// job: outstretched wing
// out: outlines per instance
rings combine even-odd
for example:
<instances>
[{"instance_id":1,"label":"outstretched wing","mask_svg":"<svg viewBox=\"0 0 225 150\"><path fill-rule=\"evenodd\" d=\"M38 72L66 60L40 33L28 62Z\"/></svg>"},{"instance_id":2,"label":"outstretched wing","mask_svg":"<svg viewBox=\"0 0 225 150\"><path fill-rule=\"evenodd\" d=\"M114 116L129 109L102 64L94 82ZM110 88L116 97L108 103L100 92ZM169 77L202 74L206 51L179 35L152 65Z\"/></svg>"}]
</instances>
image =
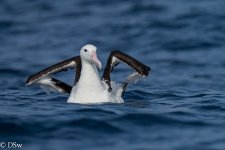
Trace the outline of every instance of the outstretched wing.
<instances>
[{"instance_id":1,"label":"outstretched wing","mask_svg":"<svg viewBox=\"0 0 225 150\"><path fill-rule=\"evenodd\" d=\"M56 79L48 77L59 72L68 70L69 69L75 69L76 67L75 84L79 81L81 69L81 61L80 56L75 56L77 57L74 57L58 63L43 70L29 77L26 82L26 85L31 85L35 83L42 85L45 87L50 87L61 93L65 92L69 93L72 87Z\"/></svg>"},{"instance_id":2,"label":"outstretched wing","mask_svg":"<svg viewBox=\"0 0 225 150\"><path fill-rule=\"evenodd\" d=\"M125 63L134 69L138 74L139 75L143 77L148 76L150 69L151 68L147 66L140 62L134 58L120 51L116 50L117 51L112 51L108 59L107 64L102 77L109 86L109 91L111 91L111 87L110 82L111 80L110 75L113 70L113 68L119 64L120 62L124 62Z\"/></svg>"}]
</instances>

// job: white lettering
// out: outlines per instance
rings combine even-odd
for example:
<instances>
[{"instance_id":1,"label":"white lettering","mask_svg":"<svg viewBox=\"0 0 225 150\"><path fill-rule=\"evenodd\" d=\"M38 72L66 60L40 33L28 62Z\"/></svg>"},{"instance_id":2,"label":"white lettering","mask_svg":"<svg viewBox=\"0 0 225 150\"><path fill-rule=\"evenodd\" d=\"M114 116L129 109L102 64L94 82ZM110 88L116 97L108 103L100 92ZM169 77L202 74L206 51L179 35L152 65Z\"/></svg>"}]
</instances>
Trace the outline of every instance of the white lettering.
<instances>
[{"instance_id":1,"label":"white lettering","mask_svg":"<svg viewBox=\"0 0 225 150\"><path fill-rule=\"evenodd\" d=\"M23 144L17 144L18 149L19 148L23 148L22 147Z\"/></svg>"},{"instance_id":2,"label":"white lettering","mask_svg":"<svg viewBox=\"0 0 225 150\"><path fill-rule=\"evenodd\" d=\"M15 142L8 142L8 148L22 148L22 145L24 144L19 144Z\"/></svg>"}]
</instances>

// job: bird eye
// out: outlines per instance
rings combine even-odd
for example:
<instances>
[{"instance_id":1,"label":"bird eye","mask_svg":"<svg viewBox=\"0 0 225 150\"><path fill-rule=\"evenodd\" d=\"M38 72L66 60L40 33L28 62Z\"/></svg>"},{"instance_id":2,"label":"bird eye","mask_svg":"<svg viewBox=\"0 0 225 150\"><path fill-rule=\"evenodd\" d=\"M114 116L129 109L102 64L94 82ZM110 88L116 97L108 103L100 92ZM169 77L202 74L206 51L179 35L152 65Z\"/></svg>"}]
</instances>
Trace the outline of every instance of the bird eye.
<instances>
[{"instance_id":1,"label":"bird eye","mask_svg":"<svg viewBox=\"0 0 225 150\"><path fill-rule=\"evenodd\" d=\"M84 49L84 52L87 52L87 49Z\"/></svg>"}]
</instances>

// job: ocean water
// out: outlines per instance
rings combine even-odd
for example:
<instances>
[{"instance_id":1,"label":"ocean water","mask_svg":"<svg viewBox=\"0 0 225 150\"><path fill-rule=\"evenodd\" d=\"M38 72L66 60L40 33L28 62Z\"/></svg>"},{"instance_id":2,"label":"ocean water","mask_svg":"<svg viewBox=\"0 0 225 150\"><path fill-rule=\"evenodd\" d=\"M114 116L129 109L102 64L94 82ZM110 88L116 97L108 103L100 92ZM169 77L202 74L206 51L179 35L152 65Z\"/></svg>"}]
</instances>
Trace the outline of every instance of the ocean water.
<instances>
[{"instance_id":1,"label":"ocean water","mask_svg":"<svg viewBox=\"0 0 225 150\"><path fill-rule=\"evenodd\" d=\"M224 52L225 46L225 1L219 0L167 0L159 0L155 1L145 0L122 1L116 0L107 1L103 0L68 0L64 1L58 0L51 1L47 0L32 1L28 0L0 0L0 7L0 136L0 149L12 149L12 142L23 144L21 149L28 150L53 150L72 149L113 150L117 149L128 150L143 150L147 149L158 150L225 150L225 56ZM81 47L88 43L98 46L98 56L104 66L111 50L118 49L131 55L152 68L150 76L134 85L129 86L124 98L125 104L82 105L65 103L69 95L51 94L47 95L38 86L26 87L24 83L28 76L42 69L65 59L78 55ZM113 80L122 81L132 70L124 64L117 67L113 73ZM56 77L68 83L73 83L74 71L62 72Z\"/></svg>"}]
</instances>

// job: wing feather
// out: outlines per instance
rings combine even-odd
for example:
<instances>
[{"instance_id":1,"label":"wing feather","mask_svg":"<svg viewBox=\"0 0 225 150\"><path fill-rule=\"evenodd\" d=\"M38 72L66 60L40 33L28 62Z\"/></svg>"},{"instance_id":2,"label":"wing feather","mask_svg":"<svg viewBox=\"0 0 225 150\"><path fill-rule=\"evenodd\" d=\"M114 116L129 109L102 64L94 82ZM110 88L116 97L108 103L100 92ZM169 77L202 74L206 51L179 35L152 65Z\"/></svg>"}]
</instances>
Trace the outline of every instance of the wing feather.
<instances>
[{"instance_id":1,"label":"wing feather","mask_svg":"<svg viewBox=\"0 0 225 150\"><path fill-rule=\"evenodd\" d=\"M149 72L151 69L151 68L145 65L136 59L120 51L117 50L113 51L112 51L108 59L107 64L104 71L103 75L103 79L109 87L109 89L107 90L112 91L110 83L111 79L110 75L114 68L116 66L121 62L122 62L126 64L135 70L138 73L134 76L136 77L140 76L144 77L148 76ZM133 77L132 79L134 79Z\"/></svg>"},{"instance_id":2,"label":"wing feather","mask_svg":"<svg viewBox=\"0 0 225 150\"><path fill-rule=\"evenodd\" d=\"M69 70L67 69L72 69L76 68L76 73L75 82L78 82L80 75L81 67L81 63L80 56L76 56L76 57L71 58L64 61L58 63L43 70L33 75L32 75L27 79L26 84L26 85L30 85L37 82L41 79L51 75L59 72Z\"/></svg>"}]
</instances>

